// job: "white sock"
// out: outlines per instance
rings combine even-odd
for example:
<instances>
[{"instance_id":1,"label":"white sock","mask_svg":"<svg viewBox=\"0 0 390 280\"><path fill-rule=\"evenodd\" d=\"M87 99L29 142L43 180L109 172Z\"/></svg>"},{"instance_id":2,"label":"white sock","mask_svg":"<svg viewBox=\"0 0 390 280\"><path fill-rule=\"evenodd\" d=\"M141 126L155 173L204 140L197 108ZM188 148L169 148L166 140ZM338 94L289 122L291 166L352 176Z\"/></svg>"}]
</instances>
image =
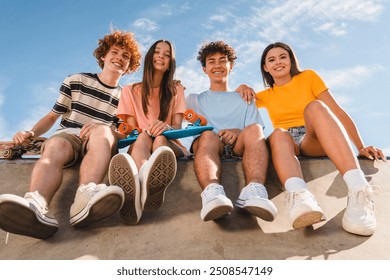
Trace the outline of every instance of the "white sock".
<instances>
[{"instance_id":1,"label":"white sock","mask_svg":"<svg viewBox=\"0 0 390 280\"><path fill-rule=\"evenodd\" d=\"M358 191L363 189L368 185L368 181L367 181L363 172L359 169L354 169L346 172L343 176L343 178L349 190Z\"/></svg>"},{"instance_id":2,"label":"white sock","mask_svg":"<svg viewBox=\"0 0 390 280\"><path fill-rule=\"evenodd\" d=\"M287 192L295 192L307 189L307 185L305 181L302 179L298 177L292 177L288 179L287 179L285 183L285 187Z\"/></svg>"}]
</instances>

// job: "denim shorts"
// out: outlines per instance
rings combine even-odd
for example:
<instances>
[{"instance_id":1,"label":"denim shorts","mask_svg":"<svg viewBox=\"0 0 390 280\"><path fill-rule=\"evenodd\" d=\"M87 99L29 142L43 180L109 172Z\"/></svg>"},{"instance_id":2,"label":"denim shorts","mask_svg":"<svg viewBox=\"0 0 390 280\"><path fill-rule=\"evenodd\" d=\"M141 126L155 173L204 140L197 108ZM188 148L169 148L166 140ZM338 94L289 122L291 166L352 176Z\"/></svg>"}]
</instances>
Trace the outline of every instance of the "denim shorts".
<instances>
[{"instance_id":1,"label":"denim shorts","mask_svg":"<svg viewBox=\"0 0 390 280\"><path fill-rule=\"evenodd\" d=\"M306 132L305 126L297 126L299 127L294 127L290 128L287 130L293 138L294 142L300 146L302 142Z\"/></svg>"}]
</instances>

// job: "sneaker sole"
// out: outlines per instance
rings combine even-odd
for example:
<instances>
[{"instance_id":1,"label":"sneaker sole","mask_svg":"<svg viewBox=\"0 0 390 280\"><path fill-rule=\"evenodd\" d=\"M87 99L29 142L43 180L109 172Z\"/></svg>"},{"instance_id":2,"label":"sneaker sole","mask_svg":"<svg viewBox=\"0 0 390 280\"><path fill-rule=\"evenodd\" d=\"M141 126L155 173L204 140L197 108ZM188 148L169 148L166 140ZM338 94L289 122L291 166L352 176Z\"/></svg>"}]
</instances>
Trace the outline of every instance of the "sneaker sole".
<instances>
[{"instance_id":1,"label":"sneaker sole","mask_svg":"<svg viewBox=\"0 0 390 280\"><path fill-rule=\"evenodd\" d=\"M297 217L293 223L293 228L296 229L301 229L312 225L318 223L322 221L323 213L318 211L309 211L311 212L307 212Z\"/></svg>"},{"instance_id":2,"label":"sneaker sole","mask_svg":"<svg viewBox=\"0 0 390 280\"><path fill-rule=\"evenodd\" d=\"M110 163L109 170L109 179L110 185L116 185L122 188L124 192L125 196L125 200L123 205L120 211L120 215L125 223L130 225L134 225L138 223L142 215L142 211L140 199L140 186L138 176L133 175L138 173L137 168L132 158L128 154L124 154L120 156L117 155L113 157Z\"/></svg>"},{"instance_id":3,"label":"sneaker sole","mask_svg":"<svg viewBox=\"0 0 390 280\"><path fill-rule=\"evenodd\" d=\"M76 215L70 218L70 225L76 227L82 227L87 226L91 224L105 219L111 216L121 209L124 199L125 198L118 193L113 193L109 194L101 193L100 198L94 196L85 208Z\"/></svg>"},{"instance_id":4,"label":"sneaker sole","mask_svg":"<svg viewBox=\"0 0 390 280\"><path fill-rule=\"evenodd\" d=\"M55 234L58 230L58 224L55 220L50 218L52 221L43 220L41 217L37 216L33 209L29 207L34 207L33 205L29 206L15 202L2 202L0 205L0 227L7 232L21 235L28 236L39 239L45 239Z\"/></svg>"},{"instance_id":5,"label":"sneaker sole","mask_svg":"<svg viewBox=\"0 0 390 280\"><path fill-rule=\"evenodd\" d=\"M347 223L343 218L342 223L342 228L346 231L353 234L363 236L369 236L373 235L376 229L376 224L370 225L365 227L361 225L358 225Z\"/></svg>"},{"instance_id":6,"label":"sneaker sole","mask_svg":"<svg viewBox=\"0 0 390 280\"><path fill-rule=\"evenodd\" d=\"M150 158L154 161L149 171L148 177L145 182L142 183L142 192L143 198L141 202L143 209L157 209L161 207L163 203L165 198L165 194L166 190L170 184L174 179L176 174L177 168L176 158L174 154L171 150L164 150L154 159Z\"/></svg>"},{"instance_id":7,"label":"sneaker sole","mask_svg":"<svg viewBox=\"0 0 390 280\"><path fill-rule=\"evenodd\" d=\"M233 207L228 205L224 205L216 208L215 208L207 213L204 217L201 217L203 221L207 221L216 220L221 218L227 215L232 211Z\"/></svg>"},{"instance_id":8,"label":"sneaker sole","mask_svg":"<svg viewBox=\"0 0 390 280\"><path fill-rule=\"evenodd\" d=\"M254 206L247 206L242 208L244 210L250 214L259 218L263 220L271 222L272 221L275 219L274 214L266 209Z\"/></svg>"}]
</instances>

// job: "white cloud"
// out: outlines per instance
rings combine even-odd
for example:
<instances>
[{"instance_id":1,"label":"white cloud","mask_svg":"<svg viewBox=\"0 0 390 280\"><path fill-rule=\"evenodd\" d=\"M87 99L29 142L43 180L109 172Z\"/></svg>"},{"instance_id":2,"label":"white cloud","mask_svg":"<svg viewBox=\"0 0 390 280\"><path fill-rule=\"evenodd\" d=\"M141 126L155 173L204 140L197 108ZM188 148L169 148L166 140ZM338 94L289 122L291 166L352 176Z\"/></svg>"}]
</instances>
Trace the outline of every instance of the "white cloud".
<instances>
[{"instance_id":1,"label":"white cloud","mask_svg":"<svg viewBox=\"0 0 390 280\"><path fill-rule=\"evenodd\" d=\"M319 71L329 87L331 88L340 87L346 87L350 88L359 86L361 84L371 77L377 74L377 72L382 71L385 69L383 66L375 64L376 65L364 66L358 65L354 67L350 68L342 69L327 71Z\"/></svg>"},{"instance_id":2,"label":"white cloud","mask_svg":"<svg viewBox=\"0 0 390 280\"><path fill-rule=\"evenodd\" d=\"M152 32L157 30L158 28L157 24L153 21L149 19L146 18L142 18L137 20L133 23L133 26L137 29L141 31L148 32Z\"/></svg>"},{"instance_id":3,"label":"white cloud","mask_svg":"<svg viewBox=\"0 0 390 280\"><path fill-rule=\"evenodd\" d=\"M185 93L187 95L193 93L199 93L209 88L209 80L207 76L203 72L200 63L195 59L188 61L181 66L177 67L176 72L176 78L179 79L186 88Z\"/></svg>"}]
</instances>

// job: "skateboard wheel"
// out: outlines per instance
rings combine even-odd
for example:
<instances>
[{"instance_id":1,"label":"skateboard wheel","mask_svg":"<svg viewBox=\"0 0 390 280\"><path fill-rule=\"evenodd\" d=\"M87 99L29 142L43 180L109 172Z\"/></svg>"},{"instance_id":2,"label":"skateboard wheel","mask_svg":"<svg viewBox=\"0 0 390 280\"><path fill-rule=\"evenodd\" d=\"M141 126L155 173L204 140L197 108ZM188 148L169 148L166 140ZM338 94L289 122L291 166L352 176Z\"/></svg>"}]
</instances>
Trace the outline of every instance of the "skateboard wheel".
<instances>
[{"instance_id":1,"label":"skateboard wheel","mask_svg":"<svg viewBox=\"0 0 390 280\"><path fill-rule=\"evenodd\" d=\"M118 128L118 131L124 134L128 134L133 130L132 126L126 123L121 123Z\"/></svg>"},{"instance_id":2,"label":"skateboard wheel","mask_svg":"<svg viewBox=\"0 0 390 280\"><path fill-rule=\"evenodd\" d=\"M207 119L204 117L199 115L198 118L200 121L200 125L202 126L206 126L207 124Z\"/></svg>"},{"instance_id":3,"label":"skateboard wheel","mask_svg":"<svg viewBox=\"0 0 390 280\"><path fill-rule=\"evenodd\" d=\"M3 157L6 159L12 159L14 155L13 151L11 150L13 149L7 149L3 151Z\"/></svg>"},{"instance_id":4,"label":"skateboard wheel","mask_svg":"<svg viewBox=\"0 0 390 280\"><path fill-rule=\"evenodd\" d=\"M197 117L198 117L196 113L193 110L189 109L184 112L184 119L189 122L193 123L197 121Z\"/></svg>"}]
</instances>

